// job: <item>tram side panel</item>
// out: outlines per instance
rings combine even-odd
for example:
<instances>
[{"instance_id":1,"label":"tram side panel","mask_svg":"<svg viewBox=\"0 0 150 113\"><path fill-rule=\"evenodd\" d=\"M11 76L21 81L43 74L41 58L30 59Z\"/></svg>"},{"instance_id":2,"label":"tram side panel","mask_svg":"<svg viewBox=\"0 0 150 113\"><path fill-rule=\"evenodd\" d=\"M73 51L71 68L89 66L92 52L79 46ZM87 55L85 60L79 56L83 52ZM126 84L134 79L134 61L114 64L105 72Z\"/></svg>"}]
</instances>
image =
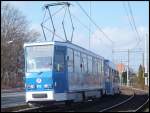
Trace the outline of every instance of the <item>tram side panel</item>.
<instances>
[{"instance_id":1,"label":"tram side panel","mask_svg":"<svg viewBox=\"0 0 150 113\"><path fill-rule=\"evenodd\" d=\"M84 53L80 51L76 50L72 48L68 48L67 50L67 54L68 70L68 91L71 92L73 97L73 94L77 94L76 96L83 99L83 92L85 97L92 96L94 96L99 97L100 95L99 91L101 82L100 77L100 69L98 69L98 64L99 60L98 59L93 57L89 55L85 52Z\"/></svg>"}]
</instances>

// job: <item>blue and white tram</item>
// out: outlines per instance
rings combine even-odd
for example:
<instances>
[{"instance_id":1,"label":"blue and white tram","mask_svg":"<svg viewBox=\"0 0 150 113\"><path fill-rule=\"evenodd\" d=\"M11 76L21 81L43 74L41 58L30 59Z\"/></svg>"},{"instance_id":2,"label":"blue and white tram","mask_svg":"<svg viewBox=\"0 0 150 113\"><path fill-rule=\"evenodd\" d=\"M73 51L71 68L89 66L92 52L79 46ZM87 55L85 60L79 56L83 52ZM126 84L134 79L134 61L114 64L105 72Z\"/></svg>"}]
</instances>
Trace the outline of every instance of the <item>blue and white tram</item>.
<instances>
[{"instance_id":1,"label":"blue and white tram","mask_svg":"<svg viewBox=\"0 0 150 113\"><path fill-rule=\"evenodd\" d=\"M48 42L32 43L28 43L24 44L25 56L25 76L26 102L29 103L46 102L67 101L65 102L72 101L82 101L91 98L100 97L106 88L105 88L104 63L104 58L87 50L76 45L68 42L60 42L57 41L53 42Z\"/></svg>"}]
</instances>

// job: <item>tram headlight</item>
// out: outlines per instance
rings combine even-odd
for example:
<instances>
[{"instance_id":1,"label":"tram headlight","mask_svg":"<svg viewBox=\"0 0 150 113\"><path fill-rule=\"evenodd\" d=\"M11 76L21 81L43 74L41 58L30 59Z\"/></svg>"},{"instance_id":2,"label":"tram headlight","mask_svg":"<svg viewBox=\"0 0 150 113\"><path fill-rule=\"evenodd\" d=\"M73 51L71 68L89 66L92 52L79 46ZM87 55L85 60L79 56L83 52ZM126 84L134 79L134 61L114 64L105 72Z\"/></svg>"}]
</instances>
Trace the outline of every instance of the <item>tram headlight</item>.
<instances>
[{"instance_id":1,"label":"tram headlight","mask_svg":"<svg viewBox=\"0 0 150 113\"><path fill-rule=\"evenodd\" d=\"M44 87L46 89L50 89L51 87L51 85L47 84L45 84Z\"/></svg>"},{"instance_id":2,"label":"tram headlight","mask_svg":"<svg viewBox=\"0 0 150 113\"><path fill-rule=\"evenodd\" d=\"M27 89L35 89L37 87L35 85L31 84L32 85L27 85Z\"/></svg>"}]
</instances>

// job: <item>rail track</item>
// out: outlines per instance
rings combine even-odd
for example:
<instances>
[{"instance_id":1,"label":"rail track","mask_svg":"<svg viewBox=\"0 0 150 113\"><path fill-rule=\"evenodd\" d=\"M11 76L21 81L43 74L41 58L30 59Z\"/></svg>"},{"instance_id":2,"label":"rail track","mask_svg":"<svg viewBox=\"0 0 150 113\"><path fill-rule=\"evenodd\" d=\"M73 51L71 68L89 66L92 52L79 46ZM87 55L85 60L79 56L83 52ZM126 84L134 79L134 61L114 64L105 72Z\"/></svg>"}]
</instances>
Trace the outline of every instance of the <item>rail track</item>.
<instances>
[{"instance_id":1,"label":"rail track","mask_svg":"<svg viewBox=\"0 0 150 113\"><path fill-rule=\"evenodd\" d=\"M40 112L44 111L53 112L59 112L63 111L68 112L82 112L87 111L104 112L110 112L123 111L134 112L141 111L144 107L146 105L149 103L149 97L145 91L143 91L136 89L130 89L130 95L126 95L122 94L113 96L104 96L104 97L93 101L89 101L83 102L73 103L72 105L68 106L65 105L65 104L49 106L50 107L43 107L27 108L14 111L15 112ZM132 95L131 93L132 91ZM128 90L129 92L129 89Z\"/></svg>"},{"instance_id":2,"label":"rail track","mask_svg":"<svg viewBox=\"0 0 150 113\"><path fill-rule=\"evenodd\" d=\"M132 89L134 92L134 94L129 98L124 101L112 106L99 111L100 112L124 112L122 111L126 112L124 111L129 112L137 112L142 111L145 106L149 103L149 96L146 91L137 89L136 88L132 88ZM140 91L140 93L143 93L141 94L139 94L139 92L136 91Z\"/></svg>"}]
</instances>

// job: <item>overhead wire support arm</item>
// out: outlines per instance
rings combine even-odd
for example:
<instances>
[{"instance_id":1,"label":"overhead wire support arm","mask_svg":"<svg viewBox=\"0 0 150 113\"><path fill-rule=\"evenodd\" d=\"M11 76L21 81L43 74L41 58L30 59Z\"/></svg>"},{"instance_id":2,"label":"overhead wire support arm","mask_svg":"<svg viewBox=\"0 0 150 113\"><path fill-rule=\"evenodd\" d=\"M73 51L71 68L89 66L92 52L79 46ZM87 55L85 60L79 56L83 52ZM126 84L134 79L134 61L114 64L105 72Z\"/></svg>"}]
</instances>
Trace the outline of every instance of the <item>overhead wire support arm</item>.
<instances>
[{"instance_id":1,"label":"overhead wire support arm","mask_svg":"<svg viewBox=\"0 0 150 113\"><path fill-rule=\"evenodd\" d=\"M43 34L44 34L45 41L46 41L46 37L43 26L43 22L42 21L41 25ZM44 18L43 16L43 20L44 22L44 19L46 14L46 10L45 9Z\"/></svg>"},{"instance_id":2,"label":"overhead wire support arm","mask_svg":"<svg viewBox=\"0 0 150 113\"><path fill-rule=\"evenodd\" d=\"M46 42L46 37L43 26L43 23L41 23L42 31L44 35L45 40Z\"/></svg>"},{"instance_id":3,"label":"overhead wire support arm","mask_svg":"<svg viewBox=\"0 0 150 113\"><path fill-rule=\"evenodd\" d=\"M71 21L72 28L73 30L71 36L71 43L72 41L73 36L74 28L71 15L70 10L68 5L68 7L69 14Z\"/></svg>"},{"instance_id":4,"label":"overhead wire support arm","mask_svg":"<svg viewBox=\"0 0 150 113\"><path fill-rule=\"evenodd\" d=\"M53 42L55 31L55 29L52 17L50 10L48 6L45 6L46 10L47 8L48 10L52 24L54 32L53 33L52 40Z\"/></svg>"},{"instance_id":5,"label":"overhead wire support arm","mask_svg":"<svg viewBox=\"0 0 150 113\"><path fill-rule=\"evenodd\" d=\"M56 35L56 36L64 41L65 41L62 37L55 33L54 35ZM53 31L44 26L42 27L44 28L51 32L52 34L53 32Z\"/></svg>"},{"instance_id":6,"label":"overhead wire support arm","mask_svg":"<svg viewBox=\"0 0 150 113\"><path fill-rule=\"evenodd\" d=\"M63 18L62 22L63 30L65 35L66 41L68 41L67 38L67 37L64 25L64 19L66 14L66 10L68 9L65 9L64 17Z\"/></svg>"},{"instance_id":7,"label":"overhead wire support arm","mask_svg":"<svg viewBox=\"0 0 150 113\"><path fill-rule=\"evenodd\" d=\"M54 13L52 14L52 18L54 16L64 8L66 6L64 6L58 10ZM43 20L43 23L47 21L48 19L49 21L49 16L47 19Z\"/></svg>"},{"instance_id":8,"label":"overhead wire support arm","mask_svg":"<svg viewBox=\"0 0 150 113\"><path fill-rule=\"evenodd\" d=\"M55 26L56 27L54 24L55 24L54 21L56 21L52 19L54 19L53 16L54 16L63 9L64 9L65 6L66 8L65 13L63 18L62 25L65 36L65 40L70 42L72 42L73 35L74 29L74 28L71 15L69 8L70 5L73 5L67 2L56 2L58 3L45 4L43 8L46 10L44 11L48 11L48 13L49 17L45 19L45 16L46 12L44 15L43 22L41 24L42 30L44 35L45 41L46 39L46 35L44 30L46 29L49 30L45 27L44 23L46 23L50 18L51 24L52 28L51 26L52 31L51 29L52 36L51 41L53 41L56 34L55 32L56 32ZM66 15L67 8L68 8L69 16L69 17L71 21L71 25L73 30L72 29L71 37L71 41L70 41L67 39L67 35L65 29L65 28L64 24L65 26L64 19ZM62 5L62 8L61 8L55 12L53 14L51 11L50 7L58 6Z\"/></svg>"},{"instance_id":9,"label":"overhead wire support arm","mask_svg":"<svg viewBox=\"0 0 150 113\"><path fill-rule=\"evenodd\" d=\"M67 43L68 41L65 29L64 24L64 19L66 15L66 10L68 9L69 15L71 22L72 30L71 37L71 41L69 42L72 42L73 35L74 29L73 23L71 15L70 10L69 8L70 4L67 4L67 9L66 8L65 12L62 23L63 29Z\"/></svg>"},{"instance_id":10,"label":"overhead wire support arm","mask_svg":"<svg viewBox=\"0 0 150 113\"><path fill-rule=\"evenodd\" d=\"M60 2L56 3L46 4L45 7L54 6L61 5L65 5L69 6L72 5L68 2Z\"/></svg>"}]
</instances>

